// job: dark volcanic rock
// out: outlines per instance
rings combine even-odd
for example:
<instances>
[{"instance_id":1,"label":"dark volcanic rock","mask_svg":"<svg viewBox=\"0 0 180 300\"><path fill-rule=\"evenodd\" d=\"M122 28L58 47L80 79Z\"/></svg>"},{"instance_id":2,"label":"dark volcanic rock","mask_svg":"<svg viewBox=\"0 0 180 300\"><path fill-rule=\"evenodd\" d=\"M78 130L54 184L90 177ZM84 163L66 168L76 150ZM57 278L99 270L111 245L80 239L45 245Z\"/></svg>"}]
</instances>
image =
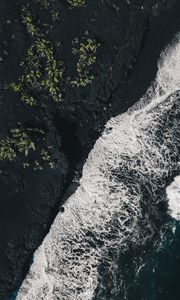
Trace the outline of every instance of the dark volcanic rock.
<instances>
[{"instance_id":1,"label":"dark volcanic rock","mask_svg":"<svg viewBox=\"0 0 180 300\"><path fill-rule=\"evenodd\" d=\"M134 87L144 75L140 74L136 65L143 48L149 28L149 23L152 16L158 16L164 9L171 11L172 1L152 0L135 0L131 1L121 0L88 0L86 8L70 9L65 0L54 1L56 10L60 12L60 19L52 22L50 7L48 9L40 7L41 1L1 0L0 5L0 76L1 80L0 87L0 136L2 140L9 134L9 130L16 127L18 122L46 129L46 139L53 147L57 158L56 169L50 169L46 163L42 171L36 171L31 167L27 169L22 168L21 155L13 162L0 162L0 188L1 192L0 209L0 299L7 300L11 294L19 285L27 272L33 253L47 233L54 218L63 202L77 187L76 181L71 185L74 176L80 176L84 160L101 132L106 121L112 116L123 112L135 102L153 77L154 65L150 73L150 77L142 84L143 88L137 91ZM25 4L32 12L37 24L44 30L44 24L48 23L51 29L46 34L54 48L55 54L63 60L66 68L66 79L64 83L64 97L61 103L55 104L48 100L48 96L38 95L44 104L35 106L31 108L22 102L20 95L3 89L4 85L17 80L23 74L20 64L25 57L28 49L32 43L21 18L21 9ZM85 87L73 88L68 82L68 77L75 76L76 62L72 52L72 41L77 37L85 37L95 38L100 45L97 52L97 60L93 68L94 81ZM159 55L160 48L154 58ZM164 14L170 14L167 10Z\"/></svg>"}]
</instances>

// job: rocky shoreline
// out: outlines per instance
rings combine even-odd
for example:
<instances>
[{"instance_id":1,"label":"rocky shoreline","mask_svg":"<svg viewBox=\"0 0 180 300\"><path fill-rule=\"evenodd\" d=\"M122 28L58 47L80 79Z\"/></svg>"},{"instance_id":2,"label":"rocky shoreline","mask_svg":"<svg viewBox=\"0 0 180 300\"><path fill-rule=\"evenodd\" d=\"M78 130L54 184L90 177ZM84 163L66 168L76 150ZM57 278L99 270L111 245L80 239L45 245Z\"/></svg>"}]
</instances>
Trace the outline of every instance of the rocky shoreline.
<instances>
[{"instance_id":1,"label":"rocky shoreline","mask_svg":"<svg viewBox=\"0 0 180 300\"><path fill-rule=\"evenodd\" d=\"M162 49L179 29L178 14L180 7L177 1L122 1L92 1L82 8L70 8L64 0L60 1L49 7L39 7L39 1L23 1L3 0L0 4L1 23L0 28L1 41L0 52L0 74L1 80L0 101L1 109L0 128L1 140L5 139L11 129L16 128L18 123L29 128L37 128L45 131L45 141L38 141L37 152L30 157L30 161L40 160L41 146L47 145L53 145L53 158L56 165L55 169L49 167L49 161L43 162L42 169L35 170L33 165L27 168L22 168L22 154L17 155L15 161L0 160L0 185L1 189L0 218L0 299L8 300L21 283L27 272L34 252L41 243L48 231L56 215L69 195L76 189L84 162L94 143L102 131L104 125L109 118L127 110L146 90L156 71L155 67L158 56ZM32 14L36 23L53 46L56 57L61 57L66 69L63 79L63 100L58 103L50 101L51 95L44 93L42 88L37 94L42 103L30 107L21 100L22 96L14 91L4 89L5 85L18 81L22 76L23 70L19 67L32 42L21 16L22 7L27 7ZM69 77L74 78L74 72L76 64L70 51L72 42L76 37L80 37L82 44L88 47L86 40L90 39L93 53L90 62L94 61L95 46L92 41L97 40L98 45L96 63L86 71L81 66L81 74L76 71L76 88L69 84ZM59 19L54 10L54 6L59 13ZM32 94L36 96L36 91L31 89ZM48 28L48 32L44 32L44 28ZM80 86L82 77L84 82ZM62 45L59 50L59 43Z\"/></svg>"}]
</instances>

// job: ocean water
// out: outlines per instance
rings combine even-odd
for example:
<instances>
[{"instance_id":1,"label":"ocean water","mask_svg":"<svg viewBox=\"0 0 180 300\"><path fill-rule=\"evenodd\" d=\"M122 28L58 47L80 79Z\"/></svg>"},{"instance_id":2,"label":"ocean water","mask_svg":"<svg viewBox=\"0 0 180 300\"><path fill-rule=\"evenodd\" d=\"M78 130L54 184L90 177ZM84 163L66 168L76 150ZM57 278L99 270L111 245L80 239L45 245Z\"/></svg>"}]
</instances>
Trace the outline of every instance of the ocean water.
<instances>
[{"instance_id":1,"label":"ocean water","mask_svg":"<svg viewBox=\"0 0 180 300\"><path fill-rule=\"evenodd\" d=\"M166 272L167 268L162 271L170 254L178 253L180 229L179 223L180 215L179 195L180 155L180 37L178 34L169 46L162 53L158 63L158 71L155 79L144 96L130 109L125 113L109 120L102 135L97 141L84 166L79 188L67 201L64 206L65 210L58 214L48 234L41 245L35 253L33 264L18 293L16 300L89 300L94 299L103 300L143 300L176 299L176 291L170 291L174 298L167 298L169 293L168 284L171 278L173 283L174 269L172 265L172 274ZM180 260L177 254L177 263Z\"/></svg>"}]
</instances>

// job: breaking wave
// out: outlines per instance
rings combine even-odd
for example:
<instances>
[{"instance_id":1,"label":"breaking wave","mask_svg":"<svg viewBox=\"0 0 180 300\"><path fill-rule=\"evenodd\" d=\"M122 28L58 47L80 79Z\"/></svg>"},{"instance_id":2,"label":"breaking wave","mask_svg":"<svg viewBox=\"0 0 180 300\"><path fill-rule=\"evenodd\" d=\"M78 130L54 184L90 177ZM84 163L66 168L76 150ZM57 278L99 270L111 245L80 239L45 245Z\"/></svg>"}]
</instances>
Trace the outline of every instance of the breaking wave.
<instances>
[{"instance_id":1,"label":"breaking wave","mask_svg":"<svg viewBox=\"0 0 180 300\"><path fill-rule=\"evenodd\" d=\"M169 207L170 215L177 220L180 221L180 176L176 176L174 179L174 180L166 189L167 196L169 200L168 207Z\"/></svg>"},{"instance_id":2,"label":"breaking wave","mask_svg":"<svg viewBox=\"0 0 180 300\"><path fill-rule=\"evenodd\" d=\"M122 288L121 265L121 256L133 247L142 247L151 240L156 230L157 223L161 218L161 210L159 204L164 201L167 182L180 168L179 162L180 154L180 39L178 35L171 45L161 55L158 65L158 72L154 82L147 92L138 103L125 113L109 120L102 135L97 141L84 166L80 185L76 191L67 201L64 206L65 210L58 214L48 234L41 245L35 253L32 266L18 293L17 300L72 300L111 299ZM105 298L107 291L109 296Z\"/></svg>"}]
</instances>

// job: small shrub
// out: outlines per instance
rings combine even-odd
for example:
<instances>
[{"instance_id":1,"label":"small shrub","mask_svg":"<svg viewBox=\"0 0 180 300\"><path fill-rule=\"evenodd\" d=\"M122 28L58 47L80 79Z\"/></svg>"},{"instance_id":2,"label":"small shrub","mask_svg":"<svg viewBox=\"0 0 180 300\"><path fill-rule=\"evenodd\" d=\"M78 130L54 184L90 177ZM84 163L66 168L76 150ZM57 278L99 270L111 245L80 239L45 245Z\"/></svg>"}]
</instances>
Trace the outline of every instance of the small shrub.
<instances>
[{"instance_id":1,"label":"small shrub","mask_svg":"<svg viewBox=\"0 0 180 300\"><path fill-rule=\"evenodd\" d=\"M12 145L16 151L22 153L26 156L28 155L30 150L36 151L35 139L37 139L37 135L41 135L45 133L44 132L38 129L33 129L20 127L20 128L11 129L10 132L11 139L10 140Z\"/></svg>"},{"instance_id":2,"label":"small shrub","mask_svg":"<svg viewBox=\"0 0 180 300\"><path fill-rule=\"evenodd\" d=\"M23 168L27 168L31 166L35 171L39 171L43 169L43 165L46 163L51 169L55 169L58 164L59 159L57 156L57 154L52 145L47 145L46 143L45 134L43 130L36 128L30 129L32 128L25 128L19 123L19 127L11 129L8 137L0 141L0 161L12 161L19 157ZM35 152L35 156L29 155ZM39 141L41 145L39 148ZM18 155L21 154L21 156Z\"/></svg>"},{"instance_id":3,"label":"small shrub","mask_svg":"<svg viewBox=\"0 0 180 300\"><path fill-rule=\"evenodd\" d=\"M10 130L10 135L5 139L0 141L0 160L7 160L11 161L15 159L17 154L17 153L21 153L26 156L28 156L30 150L36 151L35 150L36 148L34 140L38 138L36 137L45 133L41 130L37 129L32 129L20 127L21 128L15 128Z\"/></svg>"},{"instance_id":4,"label":"small shrub","mask_svg":"<svg viewBox=\"0 0 180 300\"><path fill-rule=\"evenodd\" d=\"M6 138L5 140L1 140L0 143L0 161L8 160L11 161L15 159L16 155L16 153L11 142L10 138Z\"/></svg>"},{"instance_id":5,"label":"small shrub","mask_svg":"<svg viewBox=\"0 0 180 300\"><path fill-rule=\"evenodd\" d=\"M85 7L86 1L87 0L67 0L68 4L70 4L71 9L72 8L76 8Z\"/></svg>"}]
</instances>

